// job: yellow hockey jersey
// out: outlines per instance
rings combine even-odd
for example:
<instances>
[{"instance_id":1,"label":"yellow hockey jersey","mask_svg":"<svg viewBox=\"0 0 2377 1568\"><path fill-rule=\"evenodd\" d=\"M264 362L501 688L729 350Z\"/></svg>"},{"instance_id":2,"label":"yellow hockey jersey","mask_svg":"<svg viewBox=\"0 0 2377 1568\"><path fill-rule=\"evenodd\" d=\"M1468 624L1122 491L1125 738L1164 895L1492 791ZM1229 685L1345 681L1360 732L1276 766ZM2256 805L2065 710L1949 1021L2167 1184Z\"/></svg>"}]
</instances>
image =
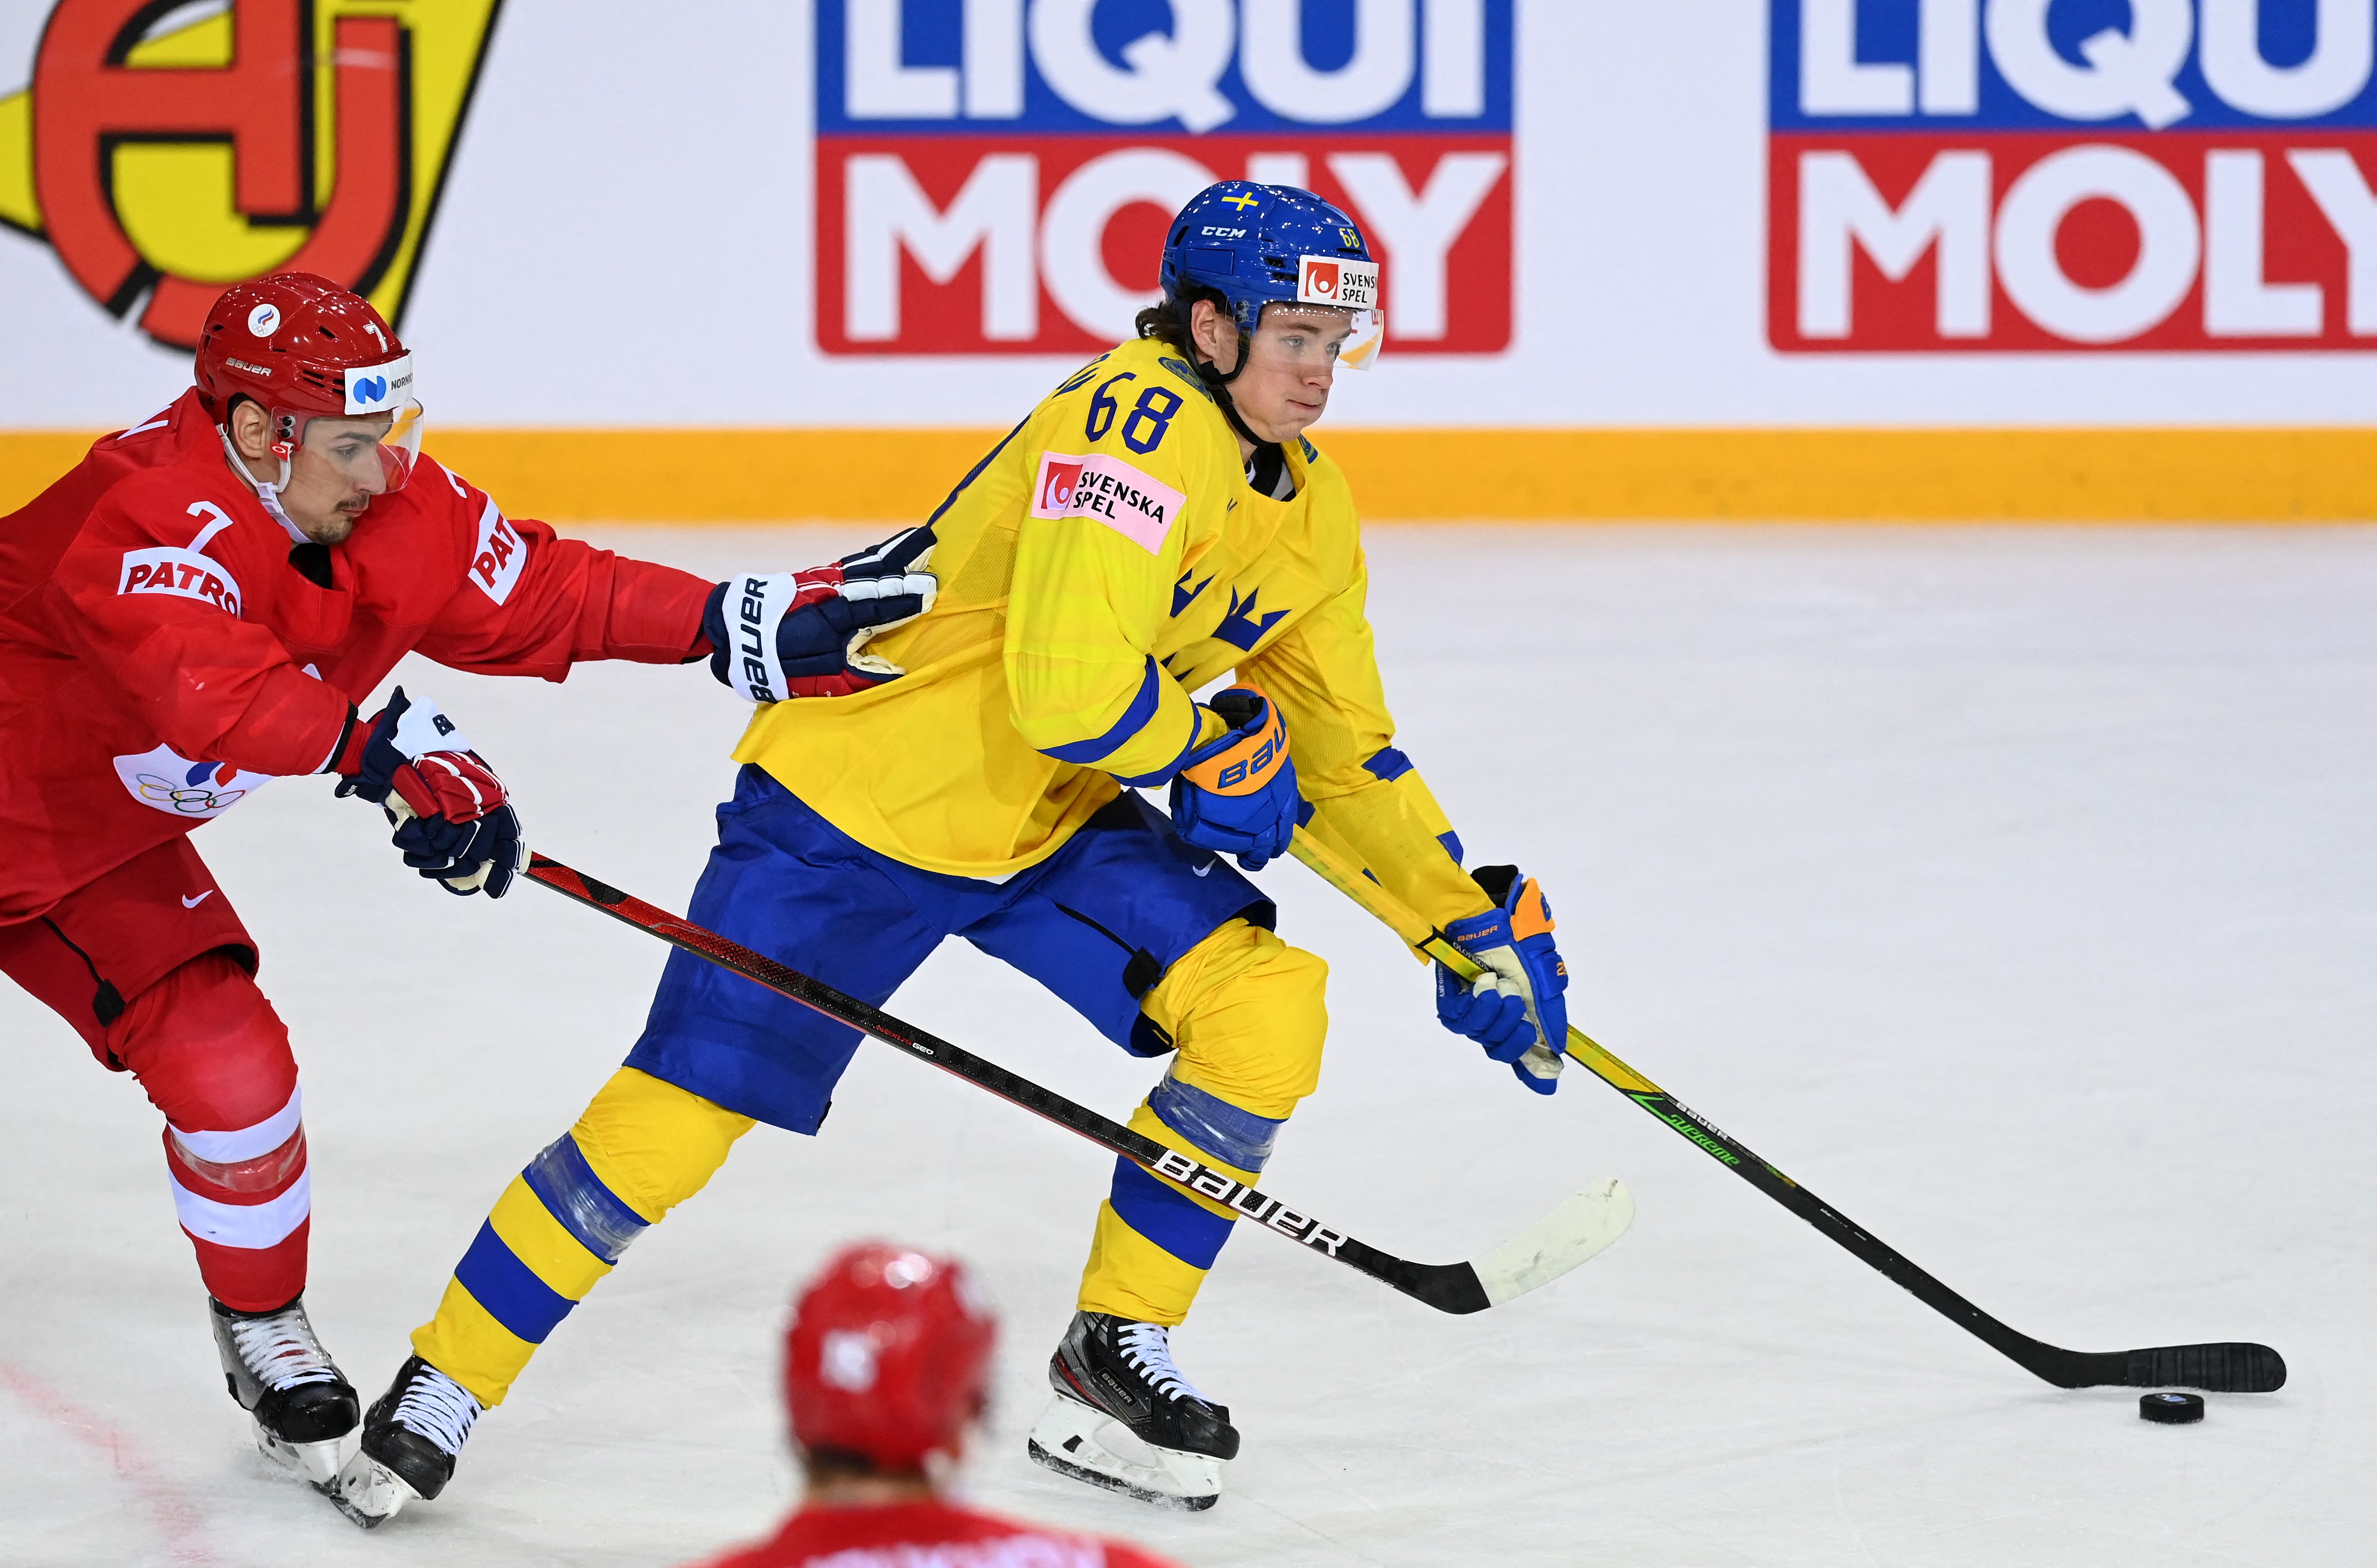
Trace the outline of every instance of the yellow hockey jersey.
<instances>
[{"instance_id":1,"label":"yellow hockey jersey","mask_svg":"<svg viewBox=\"0 0 2377 1568\"><path fill-rule=\"evenodd\" d=\"M1343 472L1307 441L1285 447L1295 496L1277 502L1249 486L1234 432L1188 364L1158 339L1124 343L1068 378L969 473L932 518L939 596L931 612L868 645L908 673L854 695L761 705L737 749L854 840L907 864L974 878L1002 877L1045 860L1124 785L1165 782L1191 749L1224 730L1190 695L1233 671L1279 705L1313 829L1438 924L1486 910L1489 901L1456 863L1444 814L1397 751L1366 615L1367 573L1356 511Z\"/></svg>"}]
</instances>

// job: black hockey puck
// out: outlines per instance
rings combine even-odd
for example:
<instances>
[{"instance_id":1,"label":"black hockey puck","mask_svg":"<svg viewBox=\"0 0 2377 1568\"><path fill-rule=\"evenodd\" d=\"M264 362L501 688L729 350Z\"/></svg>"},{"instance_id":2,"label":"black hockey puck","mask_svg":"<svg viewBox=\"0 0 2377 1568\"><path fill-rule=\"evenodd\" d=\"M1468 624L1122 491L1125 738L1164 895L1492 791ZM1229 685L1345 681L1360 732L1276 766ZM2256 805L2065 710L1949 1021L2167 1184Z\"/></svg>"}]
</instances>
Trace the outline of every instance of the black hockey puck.
<instances>
[{"instance_id":1,"label":"black hockey puck","mask_svg":"<svg viewBox=\"0 0 2377 1568\"><path fill-rule=\"evenodd\" d=\"M2191 1393L2157 1392L2143 1396L2140 1401L2140 1416L2145 1420L2164 1424L2184 1424L2202 1421L2205 1408L2202 1396Z\"/></svg>"}]
</instances>

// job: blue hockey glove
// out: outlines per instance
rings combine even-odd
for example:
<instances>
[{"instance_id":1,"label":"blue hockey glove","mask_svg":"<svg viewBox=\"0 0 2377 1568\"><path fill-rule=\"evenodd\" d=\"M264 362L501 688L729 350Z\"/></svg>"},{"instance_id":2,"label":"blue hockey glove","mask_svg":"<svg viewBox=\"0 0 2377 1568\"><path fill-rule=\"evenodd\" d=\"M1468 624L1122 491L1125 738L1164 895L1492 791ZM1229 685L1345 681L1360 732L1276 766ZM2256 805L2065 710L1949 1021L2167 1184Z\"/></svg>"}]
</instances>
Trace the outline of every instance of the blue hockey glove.
<instances>
[{"instance_id":1,"label":"blue hockey glove","mask_svg":"<svg viewBox=\"0 0 2377 1568\"><path fill-rule=\"evenodd\" d=\"M1286 850L1298 819L1300 802L1284 720L1269 699L1254 687L1236 686L1216 694L1207 707L1231 726L1229 732L1191 753L1171 784L1170 802L1175 828L1192 846L1236 856L1242 868L1255 872Z\"/></svg>"},{"instance_id":2,"label":"blue hockey glove","mask_svg":"<svg viewBox=\"0 0 2377 1568\"><path fill-rule=\"evenodd\" d=\"M1472 875L1498 906L1487 913L1450 923L1445 936L1487 971L1473 984L1465 983L1443 964L1437 967L1437 1005L1440 1022L1449 1029L1478 1042L1491 1059L1510 1064L1521 1083L1540 1095L1555 1092L1568 1029L1564 995L1568 970L1553 941L1554 921L1536 881L1522 878L1514 866L1480 867ZM1545 1052L1529 1054L1538 1045Z\"/></svg>"},{"instance_id":3,"label":"blue hockey glove","mask_svg":"<svg viewBox=\"0 0 2377 1568\"><path fill-rule=\"evenodd\" d=\"M798 697L845 695L896 679L904 670L861 648L868 639L926 613L935 601L938 580L924 569L937 541L929 528L918 527L828 565L798 573L741 574L713 588L705 607L701 627L713 650L709 658L714 676L747 700L769 702Z\"/></svg>"}]
</instances>

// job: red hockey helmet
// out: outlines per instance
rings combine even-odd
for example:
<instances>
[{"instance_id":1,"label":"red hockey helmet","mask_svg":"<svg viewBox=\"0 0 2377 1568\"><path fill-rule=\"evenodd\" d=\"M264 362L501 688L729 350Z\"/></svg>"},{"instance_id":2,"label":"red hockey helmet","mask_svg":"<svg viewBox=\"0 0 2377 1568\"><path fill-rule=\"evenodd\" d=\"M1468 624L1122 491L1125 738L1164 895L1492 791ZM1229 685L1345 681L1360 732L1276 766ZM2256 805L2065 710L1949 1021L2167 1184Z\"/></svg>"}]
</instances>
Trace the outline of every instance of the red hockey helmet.
<instances>
[{"instance_id":1,"label":"red hockey helmet","mask_svg":"<svg viewBox=\"0 0 2377 1568\"><path fill-rule=\"evenodd\" d=\"M854 1245L838 1254L798 1299L787 1333L784 1382L793 1434L805 1450L835 1449L861 1454L887 1471L918 1467L935 1452L955 1457L965 1429L985 1410L995 1321L968 1272L958 1262L878 1241Z\"/></svg>"},{"instance_id":2,"label":"red hockey helmet","mask_svg":"<svg viewBox=\"0 0 2377 1568\"><path fill-rule=\"evenodd\" d=\"M284 463L304 440L305 426L315 417L396 416L378 449L389 491L401 488L420 450L422 407L413 397L412 358L375 308L362 297L317 275L289 271L235 285L219 298L206 319L196 358L196 381L203 408L218 424L227 421L234 399L244 395L266 410L272 420L274 443Z\"/></svg>"}]
</instances>

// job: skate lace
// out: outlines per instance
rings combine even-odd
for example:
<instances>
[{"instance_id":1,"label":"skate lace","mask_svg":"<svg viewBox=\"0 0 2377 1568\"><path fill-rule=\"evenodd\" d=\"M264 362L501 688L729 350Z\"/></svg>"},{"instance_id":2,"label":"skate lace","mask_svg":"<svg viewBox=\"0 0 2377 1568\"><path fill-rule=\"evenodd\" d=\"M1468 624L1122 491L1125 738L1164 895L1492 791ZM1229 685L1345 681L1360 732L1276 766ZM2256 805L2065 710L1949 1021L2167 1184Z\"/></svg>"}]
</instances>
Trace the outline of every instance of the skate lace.
<instances>
[{"instance_id":1,"label":"skate lace","mask_svg":"<svg viewBox=\"0 0 2377 1568\"><path fill-rule=\"evenodd\" d=\"M269 1317L235 1320L229 1324L233 1346L244 1362L267 1389L277 1391L309 1384L337 1382L340 1375L301 1310L293 1309Z\"/></svg>"},{"instance_id":2,"label":"skate lace","mask_svg":"<svg viewBox=\"0 0 2377 1568\"><path fill-rule=\"evenodd\" d=\"M1190 1383L1175 1363L1168 1344L1168 1331L1165 1326L1148 1324L1126 1324L1118 1329L1116 1345L1127 1362L1162 1396L1173 1398L1188 1398L1209 1404L1212 1402Z\"/></svg>"},{"instance_id":3,"label":"skate lace","mask_svg":"<svg viewBox=\"0 0 2377 1568\"><path fill-rule=\"evenodd\" d=\"M448 1455L457 1455L483 1408L469 1392L436 1370L424 1367L407 1387L392 1414L394 1420L439 1445Z\"/></svg>"}]
</instances>

